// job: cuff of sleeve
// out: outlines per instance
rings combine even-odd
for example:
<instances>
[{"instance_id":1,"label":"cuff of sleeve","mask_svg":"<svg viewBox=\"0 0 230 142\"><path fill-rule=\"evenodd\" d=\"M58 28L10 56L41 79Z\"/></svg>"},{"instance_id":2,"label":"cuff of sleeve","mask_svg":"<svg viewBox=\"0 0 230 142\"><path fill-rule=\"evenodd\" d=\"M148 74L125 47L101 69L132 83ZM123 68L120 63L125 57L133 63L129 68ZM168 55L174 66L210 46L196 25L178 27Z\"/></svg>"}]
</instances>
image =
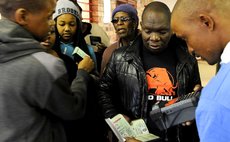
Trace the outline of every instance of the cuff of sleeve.
<instances>
[{"instance_id":1,"label":"cuff of sleeve","mask_svg":"<svg viewBox=\"0 0 230 142\"><path fill-rule=\"evenodd\" d=\"M81 76L85 78L87 79L85 80L89 80L90 78L90 76L88 72L82 69L79 69L77 72L77 77Z\"/></svg>"}]
</instances>

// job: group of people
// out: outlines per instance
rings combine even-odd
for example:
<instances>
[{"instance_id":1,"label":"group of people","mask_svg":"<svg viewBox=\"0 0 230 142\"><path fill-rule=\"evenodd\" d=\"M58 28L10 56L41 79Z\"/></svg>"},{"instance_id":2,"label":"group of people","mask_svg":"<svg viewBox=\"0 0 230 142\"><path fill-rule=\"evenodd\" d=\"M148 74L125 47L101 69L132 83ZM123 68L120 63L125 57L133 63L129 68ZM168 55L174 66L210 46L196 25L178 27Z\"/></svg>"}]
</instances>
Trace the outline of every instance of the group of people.
<instances>
[{"instance_id":1,"label":"group of people","mask_svg":"<svg viewBox=\"0 0 230 142\"><path fill-rule=\"evenodd\" d=\"M200 0L196 1L184 0L177 0L172 13L163 2L150 2L145 8L139 20L137 11L131 4L122 4L113 9L111 21L119 38L117 42L107 47L102 43L98 43L98 48L102 49L100 53L101 59L99 60L92 46L86 42L81 13L82 9L75 0L22 0L18 1L4 0L0 2L0 12L2 16L0 23L0 75L1 79L0 86L0 141L5 142L27 141L32 142L70 142L83 141L116 142L116 138L104 121L105 118L111 118L118 114L122 114L128 122L135 119L142 118L145 122L150 132L160 137L156 142L214 142L218 141L225 142L230 139L228 134L229 130L228 120L229 114L228 96L229 64L230 59L228 55L229 50L228 25L229 21L228 14L230 2L226 0L221 1L215 0ZM212 65L220 61L220 68L216 76L202 90L196 113L196 118L165 130L159 130L149 115L154 105L160 102L166 102L195 91L202 87L197 61L191 52L200 56ZM127 137L126 142L139 142L135 138ZM140 23L141 30L137 27ZM100 65L98 68L98 60Z\"/></svg>"},{"instance_id":2,"label":"group of people","mask_svg":"<svg viewBox=\"0 0 230 142\"><path fill-rule=\"evenodd\" d=\"M125 26L130 27L130 30L135 29L137 25L135 18L131 17L126 11L130 8L126 5L118 6L114 11L112 15L112 19L115 29L118 29L118 33L122 39L119 41L123 41L127 38L129 44L124 45L114 51L101 76L99 84L99 103L102 107L103 112L105 117L111 118L119 113L124 115L127 120L128 121L140 118L143 118L146 122L150 132L163 138L159 141L166 141L175 142L179 141L194 142L199 140L196 132L195 123L192 123L191 126L183 126L179 125L175 127L170 128L166 131L159 131L150 118L149 114L153 106L157 102L164 101L167 97L172 96L172 99L189 93L201 86L201 83L196 59L187 51L187 47L184 41L179 39L173 35L170 25L171 13L168 7L164 4L160 2L152 2L146 6L143 12L140 23L141 27L141 32L138 34L137 30L134 30L133 36L129 36L129 28L127 31L123 30ZM121 18L126 18L130 20L122 22ZM116 12L118 8L121 12ZM121 45L122 43L117 44Z\"/></svg>"}]
</instances>

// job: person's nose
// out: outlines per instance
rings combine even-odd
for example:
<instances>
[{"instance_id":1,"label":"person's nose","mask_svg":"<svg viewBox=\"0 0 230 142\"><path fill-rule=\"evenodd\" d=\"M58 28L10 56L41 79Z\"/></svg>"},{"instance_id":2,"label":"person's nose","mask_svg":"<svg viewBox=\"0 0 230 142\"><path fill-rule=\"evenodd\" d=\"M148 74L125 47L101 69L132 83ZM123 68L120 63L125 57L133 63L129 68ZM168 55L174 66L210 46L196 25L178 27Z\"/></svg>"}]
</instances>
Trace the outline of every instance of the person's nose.
<instances>
[{"instance_id":1,"label":"person's nose","mask_svg":"<svg viewBox=\"0 0 230 142\"><path fill-rule=\"evenodd\" d=\"M120 25L125 23L120 19L118 19L117 25Z\"/></svg>"},{"instance_id":2,"label":"person's nose","mask_svg":"<svg viewBox=\"0 0 230 142\"><path fill-rule=\"evenodd\" d=\"M151 33L150 38L151 40L155 41L159 41L160 39L160 38L159 34L155 33Z\"/></svg>"},{"instance_id":3,"label":"person's nose","mask_svg":"<svg viewBox=\"0 0 230 142\"><path fill-rule=\"evenodd\" d=\"M64 29L64 31L70 31L70 26L68 25L66 25Z\"/></svg>"}]
</instances>

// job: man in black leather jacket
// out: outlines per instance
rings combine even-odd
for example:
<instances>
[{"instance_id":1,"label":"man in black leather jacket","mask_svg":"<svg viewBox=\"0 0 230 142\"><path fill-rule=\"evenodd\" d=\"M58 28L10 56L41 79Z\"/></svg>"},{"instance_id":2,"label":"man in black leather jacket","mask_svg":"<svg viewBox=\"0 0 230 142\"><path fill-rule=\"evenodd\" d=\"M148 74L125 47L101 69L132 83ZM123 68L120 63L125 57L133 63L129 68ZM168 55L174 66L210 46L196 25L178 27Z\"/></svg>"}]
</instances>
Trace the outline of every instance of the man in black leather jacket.
<instances>
[{"instance_id":1,"label":"man in black leather jacket","mask_svg":"<svg viewBox=\"0 0 230 142\"><path fill-rule=\"evenodd\" d=\"M132 45L128 47L123 47L116 50L112 56L101 78L99 86L99 102L102 108L105 118L110 118L119 113L123 115L128 121L139 118L143 118L146 122L150 132L162 137L162 141L166 141L175 142L180 140L182 142L197 141L198 138L194 122L191 126L177 126L169 129L165 132L161 132L154 127L151 122L149 117L149 113L155 103L160 101L171 100L177 97L191 92L201 84L197 61L188 51L184 41L175 37L172 33L170 26L171 13L167 6L160 2L152 2L146 6L142 16L142 20L141 24L142 28L142 33Z\"/></svg>"}]
</instances>

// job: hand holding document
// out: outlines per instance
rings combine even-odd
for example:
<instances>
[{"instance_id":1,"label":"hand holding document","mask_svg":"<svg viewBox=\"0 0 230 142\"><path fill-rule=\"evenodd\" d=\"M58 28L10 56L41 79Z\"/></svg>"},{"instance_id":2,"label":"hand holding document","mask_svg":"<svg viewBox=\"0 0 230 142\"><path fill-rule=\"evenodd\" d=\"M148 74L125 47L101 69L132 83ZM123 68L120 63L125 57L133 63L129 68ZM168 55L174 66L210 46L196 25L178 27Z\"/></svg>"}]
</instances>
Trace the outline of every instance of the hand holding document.
<instances>
[{"instance_id":1,"label":"hand holding document","mask_svg":"<svg viewBox=\"0 0 230 142\"><path fill-rule=\"evenodd\" d=\"M126 137L132 137L140 141L145 142L156 139L159 139L159 137L150 133L149 132L147 127L143 119L139 119L131 121L131 123L128 123L122 114L119 114L117 115L110 119L110 118L105 119L105 120L112 130L116 136L118 138L119 142L124 142Z\"/></svg>"}]
</instances>

